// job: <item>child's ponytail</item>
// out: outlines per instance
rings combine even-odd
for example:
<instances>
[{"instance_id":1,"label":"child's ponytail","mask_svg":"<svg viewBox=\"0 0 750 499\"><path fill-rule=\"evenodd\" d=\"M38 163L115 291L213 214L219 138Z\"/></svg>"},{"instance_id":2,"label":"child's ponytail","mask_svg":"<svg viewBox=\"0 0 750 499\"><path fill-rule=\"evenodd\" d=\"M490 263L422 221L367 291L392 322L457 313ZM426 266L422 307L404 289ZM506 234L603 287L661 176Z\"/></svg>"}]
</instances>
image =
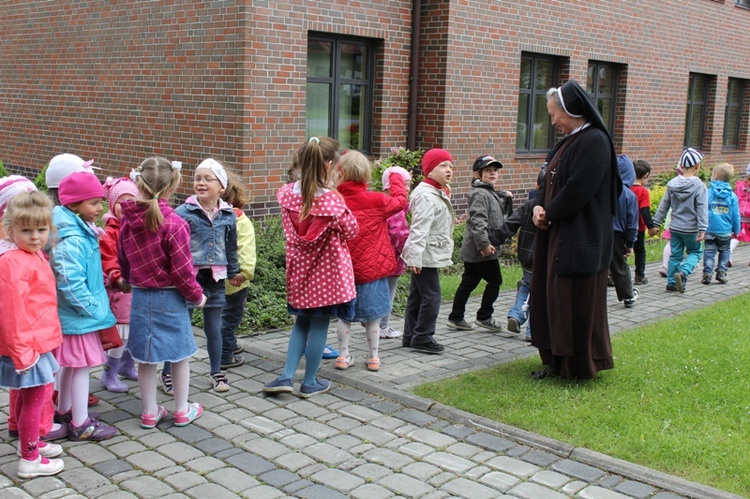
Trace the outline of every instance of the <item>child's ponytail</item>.
<instances>
[{"instance_id":1,"label":"child's ponytail","mask_svg":"<svg viewBox=\"0 0 750 499\"><path fill-rule=\"evenodd\" d=\"M147 227L152 231L156 232L165 221L158 204L158 198L167 199L181 182L180 163L170 163L165 157L152 157L144 160L138 168L131 175L131 179L137 184L141 194L139 203L148 205L145 219Z\"/></svg>"},{"instance_id":2,"label":"child's ponytail","mask_svg":"<svg viewBox=\"0 0 750 499\"><path fill-rule=\"evenodd\" d=\"M301 192L303 200L303 204L299 219L304 219L309 215L315 195L318 189L324 187L328 182L329 168L335 165L339 157L339 142L329 137L311 137L307 143L300 150L298 156L298 164L300 171ZM330 161L332 165L326 165Z\"/></svg>"}]
</instances>

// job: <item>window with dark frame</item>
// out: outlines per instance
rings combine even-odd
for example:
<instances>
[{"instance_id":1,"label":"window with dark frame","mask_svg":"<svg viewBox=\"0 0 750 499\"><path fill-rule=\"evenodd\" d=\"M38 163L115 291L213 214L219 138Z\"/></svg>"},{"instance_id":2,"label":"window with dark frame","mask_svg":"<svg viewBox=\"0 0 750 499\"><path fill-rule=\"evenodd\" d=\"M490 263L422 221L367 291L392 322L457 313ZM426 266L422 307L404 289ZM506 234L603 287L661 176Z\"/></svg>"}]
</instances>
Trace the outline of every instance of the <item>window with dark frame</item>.
<instances>
[{"instance_id":1,"label":"window with dark frame","mask_svg":"<svg viewBox=\"0 0 750 499\"><path fill-rule=\"evenodd\" d=\"M374 77L374 41L360 38L353 38L311 33L308 38L306 108L306 128L307 136L329 136L337 139L341 144L342 149L354 149L369 155L371 148L371 141Z\"/></svg>"},{"instance_id":2,"label":"window with dark frame","mask_svg":"<svg viewBox=\"0 0 750 499\"><path fill-rule=\"evenodd\" d=\"M517 152L540 152L549 151L554 145L555 135L546 106L546 91L555 85L558 79L560 61L554 57L523 53L521 61L519 89L519 102L518 106L516 148Z\"/></svg>"},{"instance_id":3,"label":"window with dark frame","mask_svg":"<svg viewBox=\"0 0 750 499\"><path fill-rule=\"evenodd\" d=\"M740 134L742 121L743 95L746 84L745 80L733 78L729 78L725 110L724 129L722 147L729 149L738 149L740 146Z\"/></svg>"},{"instance_id":4,"label":"window with dark frame","mask_svg":"<svg viewBox=\"0 0 750 499\"><path fill-rule=\"evenodd\" d=\"M750 0L735 0L736 7L737 6L746 8L750 8Z\"/></svg>"},{"instance_id":5,"label":"window with dark frame","mask_svg":"<svg viewBox=\"0 0 750 499\"><path fill-rule=\"evenodd\" d=\"M588 67L587 90L594 99L594 101L610 134L614 136L616 106L616 101L618 70L616 65L607 63L597 62L590 62Z\"/></svg>"},{"instance_id":6,"label":"window with dark frame","mask_svg":"<svg viewBox=\"0 0 750 499\"><path fill-rule=\"evenodd\" d=\"M684 141L684 146L698 149L702 149L705 133L706 114L709 82L709 77L703 74L691 73L689 79L689 84L687 100Z\"/></svg>"}]
</instances>

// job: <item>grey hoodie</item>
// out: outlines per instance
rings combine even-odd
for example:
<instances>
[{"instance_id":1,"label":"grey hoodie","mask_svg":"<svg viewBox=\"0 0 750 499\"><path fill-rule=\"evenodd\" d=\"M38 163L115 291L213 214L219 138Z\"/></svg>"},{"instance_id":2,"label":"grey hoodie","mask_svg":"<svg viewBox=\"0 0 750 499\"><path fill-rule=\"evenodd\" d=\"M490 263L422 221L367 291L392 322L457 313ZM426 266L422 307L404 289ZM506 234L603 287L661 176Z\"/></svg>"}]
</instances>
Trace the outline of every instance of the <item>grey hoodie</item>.
<instances>
[{"instance_id":1,"label":"grey hoodie","mask_svg":"<svg viewBox=\"0 0 750 499\"><path fill-rule=\"evenodd\" d=\"M672 212L669 230L682 233L692 233L703 232L707 231L708 217L707 188L698 177L677 176L668 182L664 196L653 219L656 224L661 224L670 208Z\"/></svg>"}]
</instances>

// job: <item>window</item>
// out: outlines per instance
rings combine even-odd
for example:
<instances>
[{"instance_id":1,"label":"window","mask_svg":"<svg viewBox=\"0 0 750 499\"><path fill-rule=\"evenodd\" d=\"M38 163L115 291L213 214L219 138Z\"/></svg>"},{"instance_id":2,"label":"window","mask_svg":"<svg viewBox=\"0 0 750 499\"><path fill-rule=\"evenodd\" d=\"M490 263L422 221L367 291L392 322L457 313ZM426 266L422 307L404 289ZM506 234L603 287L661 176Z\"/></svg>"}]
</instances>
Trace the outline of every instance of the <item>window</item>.
<instances>
[{"instance_id":1,"label":"window","mask_svg":"<svg viewBox=\"0 0 750 499\"><path fill-rule=\"evenodd\" d=\"M703 149L704 131L705 127L709 80L706 75L691 73L689 81L685 127L684 146L699 149Z\"/></svg>"},{"instance_id":2,"label":"window","mask_svg":"<svg viewBox=\"0 0 750 499\"><path fill-rule=\"evenodd\" d=\"M729 77L727 96L725 109L724 132L722 146L725 148L732 148L736 149L740 147L740 133L742 121L743 95L746 81Z\"/></svg>"},{"instance_id":3,"label":"window","mask_svg":"<svg viewBox=\"0 0 750 499\"><path fill-rule=\"evenodd\" d=\"M750 0L736 0L736 6L748 8L750 8Z\"/></svg>"},{"instance_id":4,"label":"window","mask_svg":"<svg viewBox=\"0 0 750 499\"><path fill-rule=\"evenodd\" d=\"M519 89L516 148L520 152L539 152L546 151L552 148L554 144L554 132L546 105L546 93L548 89L554 86L558 78L559 66L558 59L530 54L523 54L521 62Z\"/></svg>"},{"instance_id":5,"label":"window","mask_svg":"<svg viewBox=\"0 0 750 499\"><path fill-rule=\"evenodd\" d=\"M593 97L597 107L610 134L614 135L616 107L616 98L618 71L616 65L596 62L590 62L588 67L587 90Z\"/></svg>"},{"instance_id":6,"label":"window","mask_svg":"<svg viewBox=\"0 0 750 499\"><path fill-rule=\"evenodd\" d=\"M306 122L307 136L328 136L338 139L343 149L354 149L369 153L371 146L370 132L372 127L374 47L373 42L361 39L345 38L314 34L309 36L307 57Z\"/></svg>"}]
</instances>

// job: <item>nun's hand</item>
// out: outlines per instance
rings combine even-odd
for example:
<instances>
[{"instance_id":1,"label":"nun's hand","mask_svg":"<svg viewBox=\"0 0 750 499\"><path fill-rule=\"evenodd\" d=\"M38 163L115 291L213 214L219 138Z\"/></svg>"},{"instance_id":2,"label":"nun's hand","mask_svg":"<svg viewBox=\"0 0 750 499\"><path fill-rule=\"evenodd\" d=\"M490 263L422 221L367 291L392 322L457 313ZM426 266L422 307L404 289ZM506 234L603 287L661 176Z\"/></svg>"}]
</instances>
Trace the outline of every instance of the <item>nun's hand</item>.
<instances>
[{"instance_id":1,"label":"nun's hand","mask_svg":"<svg viewBox=\"0 0 750 499\"><path fill-rule=\"evenodd\" d=\"M535 226L542 230L546 230L548 227L548 223L546 219L546 214L545 209L541 206L535 206L533 210L533 222Z\"/></svg>"}]
</instances>

